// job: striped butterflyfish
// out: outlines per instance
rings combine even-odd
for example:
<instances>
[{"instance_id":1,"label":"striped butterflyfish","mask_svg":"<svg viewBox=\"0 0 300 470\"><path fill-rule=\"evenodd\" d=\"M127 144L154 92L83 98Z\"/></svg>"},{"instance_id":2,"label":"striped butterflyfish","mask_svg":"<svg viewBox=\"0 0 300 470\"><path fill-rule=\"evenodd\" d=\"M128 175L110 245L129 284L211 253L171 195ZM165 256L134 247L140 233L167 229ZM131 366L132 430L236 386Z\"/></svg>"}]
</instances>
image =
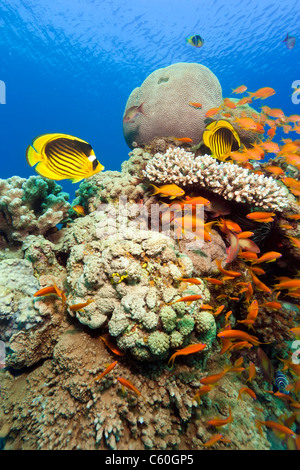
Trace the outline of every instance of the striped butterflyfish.
<instances>
[{"instance_id":1,"label":"striped butterflyfish","mask_svg":"<svg viewBox=\"0 0 300 470\"><path fill-rule=\"evenodd\" d=\"M90 144L83 140L67 134L51 133L53 134L45 134L37 136L27 148L26 153L26 158L28 163L32 168L35 164L35 169L37 173L44 177L54 180L70 179L74 183L78 182L95 174L103 170L104 168L97 159Z\"/></svg>"},{"instance_id":2,"label":"striped butterflyfish","mask_svg":"<svg viewBox=\"0 0 300 470\"><path fill-rule=\"evenodd\" d=\"M217 120L219 121L214 121L208 124L203 134L203 142L211 151L213 157L219 160L224 161L230 156L231 151L238 150L241 144L240 139L236 131L233 127L228 121L224 120Z\"/></svg>"}]
</instances>

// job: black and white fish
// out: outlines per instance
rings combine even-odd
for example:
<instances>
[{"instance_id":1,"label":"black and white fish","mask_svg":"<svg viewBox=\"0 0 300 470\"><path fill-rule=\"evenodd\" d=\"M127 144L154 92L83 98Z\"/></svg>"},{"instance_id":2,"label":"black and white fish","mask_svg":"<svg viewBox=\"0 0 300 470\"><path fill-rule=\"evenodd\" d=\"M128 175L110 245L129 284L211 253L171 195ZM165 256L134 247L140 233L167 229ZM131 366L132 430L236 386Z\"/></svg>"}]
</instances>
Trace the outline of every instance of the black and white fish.
<instances>
[{"instance_id":1,"label":"black and white fish","mask_svg":"<svg viewBox=\"0 0 300 470\"><path fill-rule=\"evenodd\" d=\"M274 385L275 385L278 391L282 393L289 394L289 391L286 390L286 388L289 383L287 378L281 371L277 371L275 375Z\"/></svg>"}]
</instances>

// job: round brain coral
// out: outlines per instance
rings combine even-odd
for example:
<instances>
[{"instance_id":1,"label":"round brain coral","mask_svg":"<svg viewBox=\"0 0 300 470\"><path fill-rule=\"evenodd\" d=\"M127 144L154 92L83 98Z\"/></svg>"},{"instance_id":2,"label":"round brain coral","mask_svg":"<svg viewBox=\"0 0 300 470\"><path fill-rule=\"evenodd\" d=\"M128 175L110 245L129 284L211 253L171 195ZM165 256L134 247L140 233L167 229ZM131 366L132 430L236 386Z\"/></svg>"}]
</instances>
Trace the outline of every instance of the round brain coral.
<instances>
[{"instance_id":1,"label":"round brain coral","mask_svg":"<svg viewBox=\"0 0 300 470\"><path fill-rule=\"evenodd\" d=\"M138 106L143 103L143 113L138 113L132 121L123 122L123 132L127 145L132 149L134 141L139 145L149 143L154 137L171 136L178 138L189 137L196 143L200 142L205 126L204 121L206 112L211 108L220 106L222 99L222 88L217 78L206 66L196 63L178 63L159 69L149 75L140 87L134 89L128 99L125 107L124 116L129 108L133 106ZM202 108L196 108L190 105L189 102L197 102L201 104Z\"/></svg>"}]
</instances>

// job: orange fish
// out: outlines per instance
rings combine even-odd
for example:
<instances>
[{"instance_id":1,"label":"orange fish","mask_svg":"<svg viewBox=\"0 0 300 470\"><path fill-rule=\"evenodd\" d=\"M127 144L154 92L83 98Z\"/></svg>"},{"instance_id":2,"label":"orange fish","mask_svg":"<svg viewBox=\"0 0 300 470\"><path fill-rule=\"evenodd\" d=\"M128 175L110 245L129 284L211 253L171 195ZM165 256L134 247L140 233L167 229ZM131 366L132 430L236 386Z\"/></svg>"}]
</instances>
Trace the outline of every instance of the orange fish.
<instances>
[{"instance_id":1,"label":"orange fish","mask_svg":"<svg viewBox=\"0 0 300 470\"><path fill-rule=\"evenodd\" d=\"M72 206L72 209L79 214L84 216L85 215L86 215L85 211L83 206L79 205L74 205L76 206Z\"/></svg>"},{"instance_id":2,"label":"orange fish","mask_svg":"<svg viewBox=\"0 0 300 470\"><path fill-rule=\"evenodd\" d=\"M293 246L297 248L300 248L300 239L295 237L293 237L289 235L286 236L290 239L290 242L291 240Z\"/></svg>"},{"instance_id":3,"label":"orange fish","mask_svg":"<svg viewBox=\"0 0 300 470\"><path fill-rule=\"evenodd\" d=\"M274 118L284 118L285 116L284 112L280 109L274 108L269 110L268 115Z\"/></svg>"},{"instance_id":4,"label":"orange fish","mask_svg":"<svg viewBox=\"0 0 300 470\"><path fill-rule=\"evenodd\" d=\"M242 85L238 87L237 88L232 90L232 93L239 94L244 93L247 89L248 88L244 85Z\"/></svg>"},{"instance_id":5,"label":"orange fish","mask_svg":"<svg viewBox=\"0 0 300 470\"><path fill-rule=\"evenodd\" d=\"M231 443L231 440L227 438L224 438L222 434L217 434L213 436L202 445L206 447L210 447L212 446L218 442L220 441L226 443Z\"/></svg>"},{"instance_id":6,"label":"orange fish","mask_svg":"<svg viewBox=\"0 0 300 470\"><path fill-rule=\"evenodd\" d=\"M194 396L193 399L197 400L198 403L200 403L200 398L204 395L208 393L208 392L212 390L212 387L208 385L205 385L201 386Z\"/></svg>"},{"instance_id":7,"label":"orange fish","mask_svg":"<svg viewBox=\"0 0 300 470\"><path fill-rule=\"evenodd\" d=\"M41 289L32 295L35 297L42 296L46 296L51 294L55 294L61 298L64 304L66 301L65 291L59 289L55 283L53 283L53 286L46 287Z\"/></svg>"},{"instance_id":8,"label":"orange fish","mask_svg":"<svg viewBox=\"0 0 300 470\"><path fill-rule=\"evenodd\" d=\"M110 364L107 368L94 379L94 381L98 381L99 380L103 377L108 373L117 365L118 361L114 361L114 362Z\"/></svg>"},{"instance_id":9,"label":"orange fish","mask_svg":"<svg viewBox=\"0 0 300 470\"><path fill-rule=\"evenodd\" d=\"M239 392L238 397L238 399L241 399L241 395L244 393L246 393L254 399L256 399L257 398L255 393L254 392L254 391L247 387L242 387Z\"/></svg>"},{"instance_id":10,"label":"orange fish","mask_svg":"<svg viewBox=\"0 0 300 470\"><path fill-rule=\"evenodd\" d=\"M118 377L117 379L122 386L122 390L124 394L124 387L125 387L134 392L136 395L141 396L141 392L129 381L121 377Z\"/></svg>"},{"instance_id":11,"label":"orange fish","mask_svg":"<svg viewBox=\"0 0 300 470\"><path fill-rule=\"evenodd\" d=\"M215 260L218 267L219 271L223 273L224 275L232 277L237 277L241 276L241 273L234 271L228 270L224 270L226 269L222 268L221 263L219 260Z\"/></svg>"},{"instance_id":12,"label":"orange fish","mask_svg":"<svg viewBox=\"0 0 300 470\"><path fill-rule=\"evenodd\" d=\"M264 254L260 257L252 262L253 265L263 263L265 262L268 263L272 262L281 257L282 257L282 254L278 252L274 252L272 251Z\"/></svg>"},{"instance_id":13,"label":"orange fish","mask_svg":"<svg viewBox=\"0 0 300 470\"><path fill-rule=\"evenodd\" d=\"M238 238L241 239L246 239L254 235L254 232L247 231L243 231L245 232L238 233Z\"/></svg>"},{"instance_id":14,"label":"orange fish","mask_svg":"<svg viewBox=\"0 0 300 470\"><path fill-rule=\"evenodd\" d=\"M236 109L236 104L229 99L230 98L226 98L223 100L223 104L227 107L231 109Z\"/></svg>"},{"instance_id":15,"label":"orange fish","mask_svg":"<svg viewBox=\"0 0 300 470\"><path fill-rule=\"evenodd\" d=\"M196 285L201 285L202 283L202 281L196 278L178 278L177 280L182 282L186 282Z\"/></svg>"},{"instance_id":16,"label":"orange fish","mask_svg":"<svg viewBox=\"0 0 300 470\"><path fill-rule=\"evenodd\" d=\"M206 344L200 343L198 344L193 344L186 347L182 349L176 351L170 358L168 362L168 366L169 365L171 361L172 363L171 367L175 366L174 365L175 358L180 355L188 355L190 354L199 352L206 348Z\"/></svg>"},{"instance_id":17,"label":"orange fish","mask_svg":"<svg viewBox=\"0 0 300 470\"><path fill-rule=\"evenodd\" d=\"M198 205L206 205L210 204L210 201L207 199L203 197L199 196L192 197L186 196L186 198L181 200L185 204L190 204L194 206Z\"/></svg>"},{"instance_id":18,"label":"orange fish","mask_svg":"<svg viewBox=\"0 0 300 470\"><path fill-rule=\"evenodd\" d=\"M276 127L274 127L270 128L267 132L267 134L270 138L271 139L275 136L276 132Z\"/></svg>"},{"instance_id":19,"label":"orange fish","mask_svg":"<svg viewBox=\"0 0 300 470\"><path fill-rule=\"evenodd\" d=\"M256 260L258 258L256 253L248 251L244 251L246 252L240 252L238 255L239 258L246 260Z\"/></svg>"},{"instance_id":20,"label":"orange fish","mask_svg":"<svg viewBox=\"0 0 300 470\"><path fill-rule=\"evenodd\" d=\"M247 381L252 382L252 381L256 376L256 368L254 363L252 362L250 362L249 367L249 375Z\"/></svg>"},{"instance_id":21,"label":"orange fish","mask_svg":"<svg viewBox=\"0 0 300 470\"><path fill-rule=\"evenodd\" d=\"M200 295L189 295L191 296L186 296L179 299L169 304L169 305L173 305L172 304L184 301L191 302L201 299L203 297Z\"/></svg>"},{"instance_id":22,"label":"orange fish","mask_svg":"<svg viewBox=\"0 0 300 470\"><path fill-rule=\"evenodd\" d=\"M217 107L219 108L212 108L207 111L205 115L205 117L212 117L214 116L220 111L221 107Z\"/></svg>"},{"instance_id":23,"label":"orange fish","mask_svg":"<svg viewBox=\"0 0 300 470\"><path fill-rule=\"evenodd\" d=\"M240 128L247 130L256 130L256 122L251 118L246 117L244 118L235 118L234 123L235 121Z\"/></svg>"},{"instance_id":24,"label":"orange fish","mask_svg":"<svg viewBox=\"0 0 300 470\"><path fill-rule=\"evenodd\" d=\"M221 306L217 308L217 310L212 314L215 316L219 315L224 309L225 307L225 305L221 305Z\"/></svg>"},{"instance_id":25,"label":"orange fish","mask_svg":"<svg viewBox=\"0 0 300 470\"><path fill-rule=\"evenodd\" d=\"M261 305L261 306L269 308L275 310L281 309L282 307L282 306L279 302L273 301L269 301L271 302L267 302Z\"/></svg>"},{"instance_id":26,"label":"orange fish","mask_svg":"<svg viewBox=\"0 0 300 470\"><path fill-rule=\"evenodd\" d=\"M108 334L104 334L101 336L99 336L105 344L113 353L118 355L119 356L123 356L126 354L120 350L115 344L112 339L112 337Z\"/></svg>"},{"instance_id":27,"label":"orange fish","mask_svg":"<svg viewBox=\"0 0 300 470\"><path fill-rule=\"evenodd\" d=\"M197 102L189 102L188 105L195 108L200 109L202 108L202 104L201 104Z\"/></svg>"},{"instance_id":28,"label":"orange fish","mask_svg":"<svg viewBox=\"0 0 300 470\"><path fill-rule=\"evenodd\" d=\"M160 187L156 187L155 185L151 184L149 185L154 188L154 192L150 195L152 196L158 194L159 194L163 197L170 197L170 199L173 199L177 197L181 196L185 194L185 191L179 187L175 184L167 184Z\"/></svg>"},{"instance_id":29,"label":"orange fish","mask_svg":"<svg viewBox=\"0 0 300 470\"><path fill-rule=\"evenodd\" d=\"M188 137L176 138L174 136L173 140L174 140L185 143L192 143L193 141L192 139Z\"/></svg>"},{"instance_id":30,"label":"orange fish","mask_svg":"<svg viewBox=\"0 0 300 470\"><path fill-rule=\"evenodd\" d=\"M226 373L231 369L231 365L229 365L225 367L223 371L217 374L210 375L201 379L200 378L200 383L206 385L213 385L218 382L221 378L223 378Z\"/></svg>"},{"instance_id":31,"label":"orange fish","mask_svg":"<svg viewBox=\"0 0 300 470\"><path fill-rule=\"evenodd\" d=\"M290 219L296 220L300 220L300 214L287 214L286 217Z\"/></svg>"},{"instance_id":32,"label":"orange fish","mask_svg":"<svg viewBox=\"0 0 300 470\"><path fill-rule=\"evenodd\" d=\"M300 338L300 327L296 327L289 330L289 331L296 336L299 336Z\"/></svg>"},{"instance_id":33,"label":"orange fish","mask_svg":"<svg viewBox=\"0 0 300 470\"><path fill-rule=\"evenodd\" d=\"M222 280L221 280L214 278L205 277L204 279L209 282L216 285L222 285L224 281Z\"/></svg>"},{"instance_id":34,"label":"orange fish","mask_svg":"<svg viewBox=\"0 0 300 470\"><path fill-rule=\"evenodd\" d=\"M176 357L182 355L187 355L195 353L200 352L206 347L206 344L200 343L196 344L192 344L182 349L176 351L170 358L168 362L168 366L170 362L172 362L172 366L170 367L173 367L174 363Z\"/></svg>"},{"instance_id":35,"label":"orange fish","mask_svg":"<svg viewBox=\"0 0 300 470\"><path fill-rule=\"evenodd\" d=\"M260 428L260 425L264 425L276 431L280 434L286 436L295 436L295 433L289 428L288 427L276 422L268 420L269 421L265 421L259 420L257 418L256 422Z\"/></svg>"},{"instance_id":36,"label":"orange fish","mask_svg":"<svg viewBox=\"0 0 300 470\"><path fill-rule=\"evenodd\" d=\"M259 89L255 92L248 92L250 97L256 99L265 99L269 97L274 95L276 93L274 89L270 87L264 87Z\"/></svg>"},{"instance_id":37,"label":"orange fish","mask_svg":"<svg viewBox=\"0 0 300 470\"><path fill-rule=\"evenodd\" d=\"M68 308L72 311L78 311L82 309L88 305L96 300L97 299L90 299L85 302L72 305L69 305Z\"/></svg>"},{"instance_id":38,"label":"orange fish","mask_svg":"<svg viewBox=\"0 0 300 470\"><path fill-rule=\"evenodd\" d=\"M233 421L233 418L231 413L231 409L229 406L229 415L227 418L223 419L217 419L219 418L209 420L207 423L209 426L213 426L217 428L228 424L229 423Z\"/></svg>"},{"instance_id":39,"label":"orange fish","mask_svg":"<svg viewBox=\"0 0 300 470\"><path fill-rule=\"evenodd\" d=\"M269 140L264 142L262 142L261 140L260 145L266 152L271 153L277 153L279 152L279 148L278 144Z\"/></svg>"},{"instance_id":40,"label":"orange fish","mask_svg":"<svg viewBox=\"0 0 300 470\"><path fill-rule=\"evenodd\" d=\"M203 304L203 305L199 307L203 310L213 310L213 307L208 304Z\"/></svg>"},{"instance_id":41,"label":"orange fish","mask_svg":"<svg viewBox=\"0 0 300 470\"><path fill-rule=\"evenodd\" d=\"M276 175L280 175L285 173L284 172L281 168L276 166L269 165L264 168L264 169Z\"/></svg>"},{"instance_id":42,"label":"orange fish","mask_svg":"<svg viewBox=\"0 0 300 470\"><path fill-rule=\"evenodd\" d=\"M247 218L251 220L263 220L274 216L277 214L270 212L264 212L254 211L256 212L252 212L246 215L246 219Z\"/></svg>"},{"instance_id":43,"label":"orange fish","mask_svg":"<svg viewBox=\"0 0 300 470\"><path fill-rule=\"evenodd\" d=\"M258 340L258 338L240 330L233 330L229 329L231 330L223 330L216 335L220 338L233 339L240 339L245 340L249 342L255 346L261 344Z\"/></svg>"},{"instance_id":44,"label":"orange fish","mask_svg":"<svg viewBox=\"0 0 300 470\"><path fill-rule=\"evenodd\" d=\"M282 281L275 285L274 284L274 289L276 290L281 289L285 289L294 290L300 288L300 279L292 279L288 280Z\"/></svg>"},{"instance_id":45,"label":"orange fish","mask_svg":"<svg viewBox=\"0 0 300 470\"><path fill-rule=\"evenodd\" d=\"M254 283L257 287L260 290L267 293L271 293L271 289L267 286L261 281L260 280L254 273L250 268L250 272L252 279Z\"/></svg>"},{"instance_id":46,"label":"orange fish","mask_svg":"<svg viewBox=\"0 0 300 470\"><path fill-rule=\"evenodd\" d=\"M233 151L232 153L231 151L230 157L232 160L240 162L247 162L249 160L250 156L246 153L237 151Z\"/></svg>"},{"instance_id":47,"label":"orange fish","mask_svg":"<svg viewBox=\"0 0 300 470\"><path fill-rule=\"evenodd\" d=\"M249 96L247 96L242 98L238 101L237 106L241 106L247 104L252 103L252 98Z\"/></svg>"}]
</instances>

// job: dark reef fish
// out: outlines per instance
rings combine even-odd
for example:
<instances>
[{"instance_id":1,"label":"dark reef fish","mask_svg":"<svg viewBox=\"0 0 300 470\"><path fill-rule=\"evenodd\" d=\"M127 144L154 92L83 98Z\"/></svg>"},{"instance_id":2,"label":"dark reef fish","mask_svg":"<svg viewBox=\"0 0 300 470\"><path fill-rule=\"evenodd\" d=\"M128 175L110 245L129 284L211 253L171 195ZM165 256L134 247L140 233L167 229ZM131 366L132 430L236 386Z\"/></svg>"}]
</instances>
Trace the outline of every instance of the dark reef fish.
<instances>
[{"instance_id":1,"label":"dark reef fish","mask_svg":"<svg viewBox=\"0 0 300 470\"><path fill-rule=\"evenodd\" d=\"M197 48L202 47L204 43L204 39L199 35L194 35L186 38L186 42Z\"/></svg>"},{"instance_id":2,"label":"dark reef fish","mask_svg":"<svg viewBox=\"0 0 300 470\"><path fill-rule=\"evenodd\" d=\"M286 38L281 42L283 42L287 45L286 46L289 50L293 49L294 45L295 47L296 38L292 36L291 35L290 37L288 32Z\"/></svg>"},{"instance_id":3,"label":"dark reef fish","mask_svg":"<svg viewBox=\"0 0 300 470\"><path fill-rule=\"evenodd\" d=\"M278 370L275 375L274 384L279 392L287 394L290 392L286 390L286 388L289 383L287 378L282 372Z\"/></svg>"}]
</instances>

